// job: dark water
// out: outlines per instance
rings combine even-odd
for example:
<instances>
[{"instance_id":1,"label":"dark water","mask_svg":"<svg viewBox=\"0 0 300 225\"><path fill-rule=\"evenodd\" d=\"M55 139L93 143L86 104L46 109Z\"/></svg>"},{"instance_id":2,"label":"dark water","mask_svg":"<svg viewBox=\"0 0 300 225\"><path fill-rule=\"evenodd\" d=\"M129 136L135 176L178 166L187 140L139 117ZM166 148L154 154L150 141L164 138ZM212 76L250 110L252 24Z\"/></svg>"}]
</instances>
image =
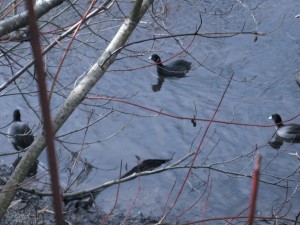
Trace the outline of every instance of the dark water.
<instances>
[{"instance_id":1,"label":"dark water","mask_svg":"<svg viewBox=\"0 0 300 225\"><path fill-rule=\"evenodd\" d=\"M229 76L234 73L233 79L216 116L215 120L230 121L251 124L273 124L267 119L272 113L280 113L285 120L299 114L300 90L295 81L295 75L299 68L299 54L300 20L294 17L300 13L300 1L279 1L245 2L244 6L237 1L219 1L211 2L186 1L169 6L168 17L161 16L164 22L173 34L194 32L199 22L199 9L202 13L203 25L200 32L240 32L245 21L245 31L272 32L259 38L255 43L253 35L238 35L229 38L181 37L177 39L190 54L181 53L177 58L182 58L192 62L193 68L184 79L166 79L158 92L152 92L152 85L157 83L156 69L147 58L154 52L159 54L165 60L182 51L174 39L165 39L147 42L130 47L130 51L124 51L92 91L91 95L94 94L120 98L133 103L180 117L193 117L210 119L214 113L227 85ZM273 209L278 210L288 194L289 201L285 203L279 215L287 213L286 217L293 218L299 213L299 160L288 153L299 152L299 144L290 145L286 143L277 151L267 144L274 133L274 127L252 127L212 123L207 133L196 161L196 165L208 166L213 164L219 171L204 169L193 170L169 219L186 210L205 193L196 205L180 218L192 220L205 218L237 215L247 209L252 181L244 176L234 176L233 174L251 175L253 166L253 161L258 153L262 153L262 175L258 197L257 214L270 217ZM118 111L112 113L89 128L84 139L85 130L59 139L65 141L63 145L57 142L60 162L62 185L67 185L68 171L64 168L71 155L65 150L78 151L83 148L81 157L96 168L84 182L72 187L73 191L101 184L118 177L121 160L129 169L137 164L135 154L145 159L154 158L167 159L173 157L174 162L197 148L209 123L198 121L195 128L190 121L171 118L122 103L88 100L89 105L82 105L68 120L58 135L64 134L85 126L88 122L89 112L93 107L94 113L90 121L91 123L113 108ZM132 213L142 212L146 215L158 216L162 215L165 202L175 182L176 182L168 207L172 204L181 187L187 173L187 169L177 169L150 176L142 177L121 185L118 203L119 209L129 209L134 198L138 195ZM102 51L102 47L94 49L87 47L87 49L75 50L67 61L60 76L60 82L69 87L65 88L58 86L56 91L65 95L73 88L74 80L85 71ZM35 117L20 95L1 96L1 128L11 120L11 114L17 103L24 114L22 118L32 126L38 127L39 119ZM131 38L130 42L152 37L153 32L158 36L167 33L156 25L148 14L143 19L140 25ZM113 206L118 187L111 187L100 194L96 200L100 208L109 211ZM49 71L55 73L59 54L52 52L49 56ZM65 97L56 94L52 103L54 113ZM109 39L117 31L116 27L100 34ZM37 97L26 95L33 107L37 110L38 104ZM5 152L12 150L3 136L1 143ZM36 90L34 86L27 87L28 79L21 84L24 91ZM41 164L47 164L44 152L40 158ZM161 9L158 1L154 9L157 14ZM112 12L118 15L118 9L113 7ZM19 93L16 88L8 93ZM107 24L97 29L103 29L110 26ZM77 167L78 173L82 164L78 163ZM296 118L293 122L300 123L300 119ZM91 39L103 43L93 36ZM133 52L144 52L142 56ZM78 143L68 145L67 141ZM268 183L279 182L277 186ZM80 146L82 142L91 143ZM116 22L112 25L119 25L120 21ZM280 186L289 186L288 190ZM5 158L2 162L12 160ZM123 5L125 12L128 6Z\"/></svg>"}]
</instances>

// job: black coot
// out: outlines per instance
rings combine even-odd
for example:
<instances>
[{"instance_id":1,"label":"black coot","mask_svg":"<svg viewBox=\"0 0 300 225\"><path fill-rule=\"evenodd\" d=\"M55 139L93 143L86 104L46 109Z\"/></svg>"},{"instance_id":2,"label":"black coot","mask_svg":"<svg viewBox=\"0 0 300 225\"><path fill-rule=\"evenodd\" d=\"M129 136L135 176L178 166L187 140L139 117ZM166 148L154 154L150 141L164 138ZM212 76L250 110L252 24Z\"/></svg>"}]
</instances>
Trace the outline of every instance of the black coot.
<instances>
[{"instance_id":1,"label":"black coot","mask_svg":"<svg viewBox=\"0 0 300 225\"><path fill-rule=\"evenodd\" d=\"M150 59L156 63L157 67L157 73L162 76L168 76L181 77L185 75L191 68L191 62L188 62L184 60L177 60L166 65L163 65L160 58L157 54L153 54L149 59Z\"/></svg>"},{"instance_id":2,"label":"black coot","mask_svg":"<svg viewBox=\"0 0 300 225\"><path fill-rule=\"evenodd\" d=\"M129 171L122 176L121 179L129 176L135 173L138 173L146 171L151 171L165 163L170 161L172 159L147 159L142 161L137 165L134 167ZM140 159L137 155L138 161L140 161Z\"/></svg>"},{"instance_id":3,"label":"black coot","mask_svg":"<svg viewBox=\"0 0 300 225\"><path fill-rule=\"evenodd\" d=\"M282 121L281 116L278 114L274 114L268 118L271 119L275 122L276 126L276 133L279 137L292 140L292 139L296 140L300 139L300 124L283 124Z\"/></svg>"},{"instance_id":4,"label":"black coot","mask_svg":"<svg viewBox=\"0 0 300 225\"><path fill-rule=\"evenodd\" d=\"M34 140L34 137L31 130L28 126L28 125L22 122L21 119L20 111L18 109L14 111L13 116L13 120L8 130L8 139L9 141L17 151L22 150L30 146Z\"/></svg>"}]
</instances>

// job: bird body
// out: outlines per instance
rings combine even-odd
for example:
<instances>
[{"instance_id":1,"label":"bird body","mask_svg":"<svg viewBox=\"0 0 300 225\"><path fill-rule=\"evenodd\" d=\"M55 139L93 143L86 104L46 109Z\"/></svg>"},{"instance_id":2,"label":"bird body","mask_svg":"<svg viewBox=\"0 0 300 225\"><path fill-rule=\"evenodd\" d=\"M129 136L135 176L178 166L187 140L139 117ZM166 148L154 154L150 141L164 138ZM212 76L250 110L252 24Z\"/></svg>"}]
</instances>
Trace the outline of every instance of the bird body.
<instances>
[{"instance_id":1,"label":"bird body","mask_svg":"<svg viewBox=\"0 0 300 225\"><path fill-rule=\"evenodd\" d=\"M146 171L151 171L163 164L170 161L170 159L147 159L142 161L137 165L134 167L129 171L122 176L121 179L129 176L135 173L138 173Z\"/></svg>"},{"instance_id":2,"label":"bird body","mask_svg":"<svg viewBox=\"0 0 300 225\"><path fill-rule=\"evenodd\" d=\"M149 59L150 59L156 63L157 67L157 73L162 76L166 76L181 77L185 75L191 68L191 62L188 62L184 60L177 60L170 63L166 65L163 65L160 58L157 54L153 54Z\"/></svg>"},{"instance_id":3,"label":"bird body","mask_svg":"<svg viewBox=\"0 0 300 225\"><path fill-rule=\"evenodd\" d=\"M14 111L13 116L13 120L11 124L8 129L8 139L9 141L17 151L22 150L30 146L34 140L34 137L31 130L28 126L28 125L22 122L21 119L20 111L18 109Z\"/></svg>"},{"instance_id":4,"label":"bird body","mask_svg":"<svg viewBox=\"0 0 300 225\"><path fill-rule=\"evenodd\" d=\"M275 122L276 126L276 134L280 137L285 139L296 140L300 140L300 124L284 124L283 125L282 120L279 114L274 114L268 118L271 119Z\"/></svg>"}]
</instances>

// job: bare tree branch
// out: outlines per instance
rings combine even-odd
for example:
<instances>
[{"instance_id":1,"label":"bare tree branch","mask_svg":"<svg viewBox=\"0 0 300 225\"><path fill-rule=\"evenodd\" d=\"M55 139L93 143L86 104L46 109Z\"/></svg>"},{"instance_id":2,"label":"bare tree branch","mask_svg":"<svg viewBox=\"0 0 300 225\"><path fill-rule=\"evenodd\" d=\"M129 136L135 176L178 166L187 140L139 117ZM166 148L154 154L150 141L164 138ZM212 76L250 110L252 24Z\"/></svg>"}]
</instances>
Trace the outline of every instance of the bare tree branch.
<instances>
[{"instance_id":1,"label":"bare tree branch","mask_svg":"<svg viewBox=\"0 0 300 225\"><path fill-rule=\"evenodd\" d=\"M2 21L0 21L0 37L18 29L24 27L28 25L28 12L26 11L24 12L9 18ZM41 0L37 1L35 6L34 8L37 18L41 17L52 9L58 6L64 2L66 0Z\"/></svg>"},{"instance_id":2,"label":"bare tree branch","mask_svg":"<svg viewBox=\"0 0 300 225\"><path fill-rule=\"evenodd\" d=\"M123 24L102 55L94 65L90 69L82 80L69 95L54 118L53 125L54 134L56 133L76 108L85 98L87 94L94 86L104 74L108 68L114 61L120 51L119 51L126 42L142 17L153 2L153 0L137 0L133 9L139 11L137 12L132 11L129 17L125 19ZM27 152L18 165L8 182L4 187L0 196L0 217L2 217L18 189L19 184L23 181L27 172L23 170L24 166L30 167L27 165L36 160L45 147L45 137L42 132L36 139L33 144L29 147Z\"/></svg>"}]
</instances>

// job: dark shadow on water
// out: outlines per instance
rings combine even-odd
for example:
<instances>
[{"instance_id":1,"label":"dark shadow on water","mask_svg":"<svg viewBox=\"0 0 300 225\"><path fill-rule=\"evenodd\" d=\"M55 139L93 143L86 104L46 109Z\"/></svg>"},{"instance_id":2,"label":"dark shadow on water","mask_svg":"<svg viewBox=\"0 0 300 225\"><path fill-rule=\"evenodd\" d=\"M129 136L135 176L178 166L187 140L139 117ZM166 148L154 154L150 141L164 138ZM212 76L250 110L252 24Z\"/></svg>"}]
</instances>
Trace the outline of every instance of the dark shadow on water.
<instances>
[{"instance_id":1,"label":"dark shadow on water","mask_svg":"<svg viewBox=\"0 0 300 225\"><path fill-rule=\"evenodd\" d=\"M158 76L157 80L157 84L152 85L152 88L153 92L157 92L160 91L165 79L164 78L163 76Z\"/></svg>"},{"instance_id":2,"label":"dark shadow on water","mask_svg":"<svg viewBox=\"0 0 300 225\"><path fill-rule=\"evenodd\" d=\"M152 85L152 88L153 92L157 92L160 91L165 80L166 79L175 79L184 78L188 76L163 76L158 74L157 83Z\"/></svg>"},{"instance_id":3,"label":"dark shadow on water","mask_svg":"<svg viewBox=\"0 0 300 225\"><path fill-rule=\"evenodd\" d=\"M300 72L299 70L296 74L296 81L299 86L300 86Z\"/></svg>"},{"instance_id":4,"label":"dark shadow on water","mask_svg":"<svg viewBox=\"0 0 300 225\"><path fill-rule=\"evenodd\" d=\"M29 177L35 176L37 173L38 165L39 161L37 159L34 164L31 167L26 176ZM22 158L22 157L19 156L13 163L13 165L12 163L14 169L15 169Z\"/></svg>"},{"instance_id":5,"label":"dark shadow on water","mask_svg":"<svg viewBox=\"0 0 300 225\"><path fill-rule=\"evenodd\" d=\"M280 149L284 142L292 144L300 143L300 139L288 139L282 138L275 134L275 136L274 141L269 141L268 144L273 148L277 150L279 150Z\"/></svg>"}]
</instances>

